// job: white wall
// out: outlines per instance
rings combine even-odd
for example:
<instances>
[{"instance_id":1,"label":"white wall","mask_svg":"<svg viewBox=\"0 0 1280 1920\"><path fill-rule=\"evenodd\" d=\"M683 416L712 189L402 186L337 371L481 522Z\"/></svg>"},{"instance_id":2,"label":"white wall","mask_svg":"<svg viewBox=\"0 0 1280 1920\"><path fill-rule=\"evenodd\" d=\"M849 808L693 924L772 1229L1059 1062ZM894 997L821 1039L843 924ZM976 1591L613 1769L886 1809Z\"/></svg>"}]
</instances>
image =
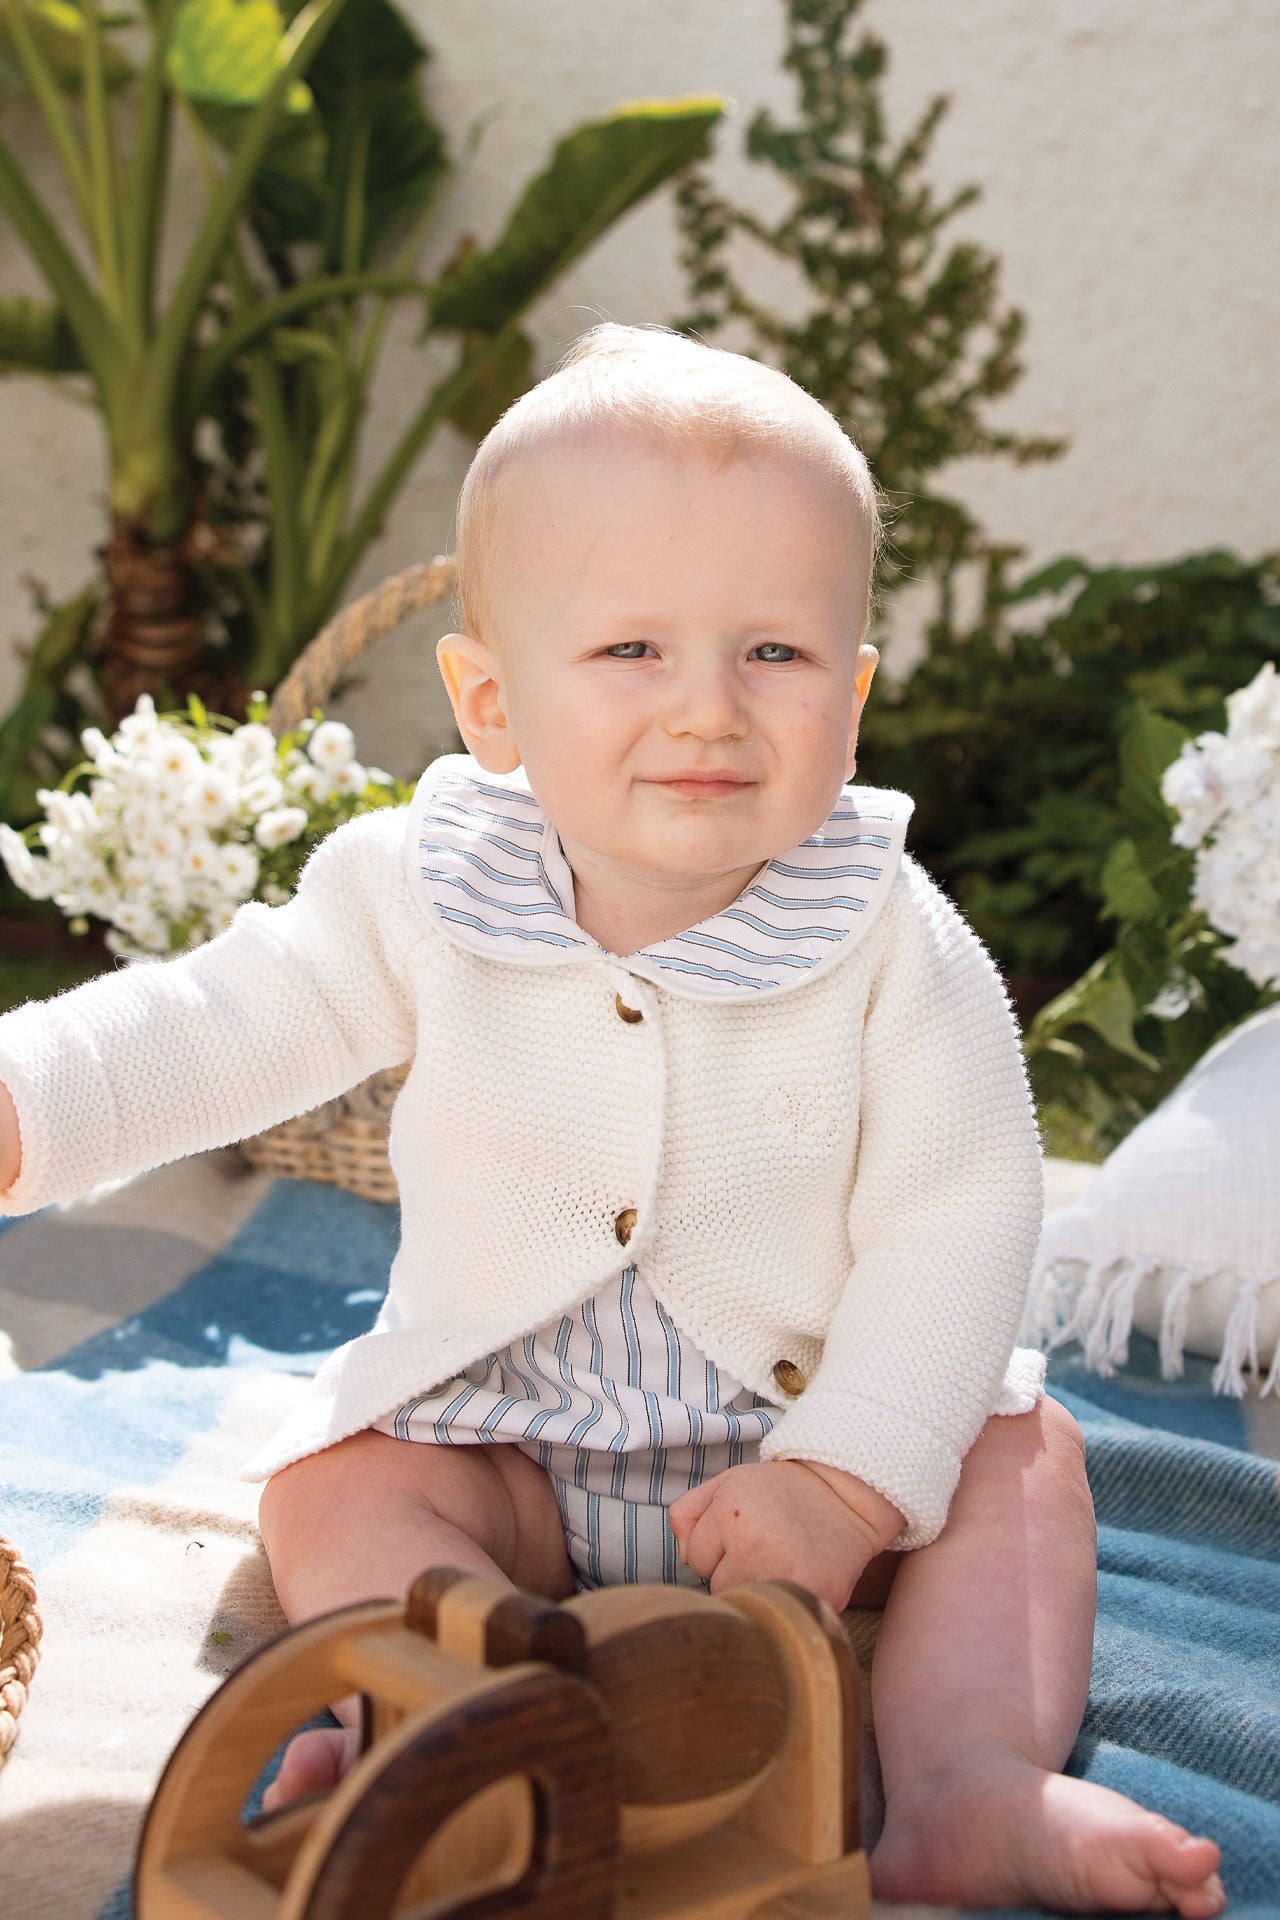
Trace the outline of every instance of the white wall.
<instances>
[{"instance_id":1,"label":"white wall","mask_svg":"<svg viewBox=\"0 0 1280 1920\"><path fill-rule=\"evenodd\" d=\"M985 197L956 223L1002 256L1004 296L1027 312L1026 376L999 414L1021 430L1068 436L1068 456L1028 470L975 461L949 477L997 536L1024 543L1033 561L1075 550L1096 561L1161 559L1223 543L1251 555L1278 544L1280 289L1275 209L1280 205L1280 37L1271 0L871 0L865 17L891 45L890 101L900 127L937 90L955 98L937 140L930 176L940 189L976 180ZM744 122L761 101L789 110L790 80L780 69L784 7L776 0L469 0L462 8L409 0L409 9L436 53L428 71L428 97L456 152L473 117L496 108L478 155L434 234L428 260L438 259L464 229L491 238L522 185L563 131L629 97L711 91L732 95L740 111L722 130L715 172L732 197L779 204L773 177L740 158ZM0 711L17 691L15 643L35 626L20 579L34 573L57 595L84 580L104 524L104 471L93 419L33 380L0 382L5 458L0 464ZM667 197L632 214L562 282L531 322L546 362L592 317L670 321L686 304ZM445 717L429 645L440 625L423 619L372 657L367 681L341 702L367 756L409 774L444 739ZM424 455L351 591L444 546L468 446L449 429ZM384 364L368 432L383 443L424 378L408 313ZM0 287L34 286L9 234L0 232ZM38 138L19 107L20 150L29 155Z\"/></svg>"}]
</instances>

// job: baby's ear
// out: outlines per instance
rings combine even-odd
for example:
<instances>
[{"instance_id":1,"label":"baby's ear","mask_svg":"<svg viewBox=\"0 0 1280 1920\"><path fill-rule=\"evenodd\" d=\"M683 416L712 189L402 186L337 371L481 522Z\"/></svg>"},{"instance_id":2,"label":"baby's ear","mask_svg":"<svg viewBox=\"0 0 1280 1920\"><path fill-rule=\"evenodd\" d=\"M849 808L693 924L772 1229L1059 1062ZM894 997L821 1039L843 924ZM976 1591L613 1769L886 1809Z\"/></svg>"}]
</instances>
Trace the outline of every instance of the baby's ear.
<instances>
[{"instance_id":1,"label":"baby's ear","mask_svg":"<svg viewBox=\"0 0 1280 1920\"><path fill-rule=\"evenodd\" d=\"M864 642L859 648L855 665L854 698L851 710L845 777L846 782L852 780L856 771L856 754L861 716L870 692L871 684L879 659L878 649Z\"/></svg>"},{"instance_id":2,"label":"baby's ear","mask_svg":"<svg viewBox=\"0 0 1280 1920\"><path fill-rule=\"evenodd\" d=\"M436 657L459 730L470 753L486 771L497 774L512 772L522 763L509 728L497 659L486 643L468 635L453 633L445 635L437 644Z\"/></svg>"}]
</instances>

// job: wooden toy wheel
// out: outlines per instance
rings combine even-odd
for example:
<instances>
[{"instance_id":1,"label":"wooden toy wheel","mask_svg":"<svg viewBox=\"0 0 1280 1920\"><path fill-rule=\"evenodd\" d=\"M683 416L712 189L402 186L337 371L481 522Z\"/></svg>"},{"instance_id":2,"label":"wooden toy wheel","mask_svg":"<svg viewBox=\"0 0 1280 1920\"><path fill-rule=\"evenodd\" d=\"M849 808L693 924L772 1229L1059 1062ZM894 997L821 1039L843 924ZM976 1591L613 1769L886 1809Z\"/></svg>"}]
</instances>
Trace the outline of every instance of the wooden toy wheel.
<instances>
[{"instance_id":1,"label":"wooden toy wheel","mask_svg":"<svg viewBox=\"0 0 1280 1920\"><path fill-rule=\"evenodd\" d=\"M535 1815L531 1858L517 1883L450 1905L433 1902L429 1911L443 1920L478 1920L518 1912L523 1920L606 1920L611 1913L618 1832L609 1737L601 1703L592 1688L565 1674L525 1669L494 1691L457 1705L450 1712L412 1719L387 1743L392 1749L334 1832L296 1910L298 1920L391 1920L415 1860L451 1813L492 1784L516 1774L527 1774L533 1783Z\"/></svg>"}]
</instances>

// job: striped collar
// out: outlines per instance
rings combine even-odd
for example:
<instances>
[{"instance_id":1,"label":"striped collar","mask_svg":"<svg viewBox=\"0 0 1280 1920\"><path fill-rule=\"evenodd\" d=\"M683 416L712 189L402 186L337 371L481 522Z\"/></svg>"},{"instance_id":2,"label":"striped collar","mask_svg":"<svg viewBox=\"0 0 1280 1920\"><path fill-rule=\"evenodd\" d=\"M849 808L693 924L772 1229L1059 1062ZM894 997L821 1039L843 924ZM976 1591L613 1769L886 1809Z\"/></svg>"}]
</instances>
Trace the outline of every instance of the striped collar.
<instances>
[{"instance_id":1,"label":"striped collar","mask_svg":"<svg viewBox=\"0 0 1280 1920\"><path fill-rule=\"evenodd\" d=\"M795 849L766 863L729 907L686 931L612 962L671 991L691 997L742 1000L803 983L847 955L875 921L896 876L913 801L894 791L846 786L824 826ZM437 759L423 774L412 801L406 849L411 879L435 924L456 944L495 960L537 966L600 957L606 952L573 918L573 879L556 831L536 799L522 768L509 775L489 775L467 754Z\"/></svg>"}]
</instances>

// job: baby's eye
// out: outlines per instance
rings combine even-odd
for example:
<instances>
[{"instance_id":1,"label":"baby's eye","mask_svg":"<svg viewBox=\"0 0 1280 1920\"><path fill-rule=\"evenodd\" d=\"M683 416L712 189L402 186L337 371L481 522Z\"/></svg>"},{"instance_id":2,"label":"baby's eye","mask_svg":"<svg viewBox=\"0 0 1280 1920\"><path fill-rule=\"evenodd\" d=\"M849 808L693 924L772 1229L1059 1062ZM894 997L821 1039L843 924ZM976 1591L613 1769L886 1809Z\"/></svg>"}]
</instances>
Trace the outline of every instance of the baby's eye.
<instances>
[{"instance_id":1,"label":"baby's eye","mask_svg":"<svg viewBox=\"0 0 1280 1920\"><path fill-rule=\"evenodd\" d=\"M765 664L786 664L790 659L798 657L797 650L782 643L774 643L762 643L754 650L756 654L767 656Z\"/></svg>"},{"instance_id":2,"label":"baby's eye","mask_svg":"<svg viewBox=\"0 0 1280 1920\"><path fill-rule=\"evenodd\" d=\"M607 656L622 659L637 659L641 657L640 653L629 650L637 648L642 649L647 647L649 643L638 641L623 643L618 643L605 650Z\"/></svg>"}]
</instances>

